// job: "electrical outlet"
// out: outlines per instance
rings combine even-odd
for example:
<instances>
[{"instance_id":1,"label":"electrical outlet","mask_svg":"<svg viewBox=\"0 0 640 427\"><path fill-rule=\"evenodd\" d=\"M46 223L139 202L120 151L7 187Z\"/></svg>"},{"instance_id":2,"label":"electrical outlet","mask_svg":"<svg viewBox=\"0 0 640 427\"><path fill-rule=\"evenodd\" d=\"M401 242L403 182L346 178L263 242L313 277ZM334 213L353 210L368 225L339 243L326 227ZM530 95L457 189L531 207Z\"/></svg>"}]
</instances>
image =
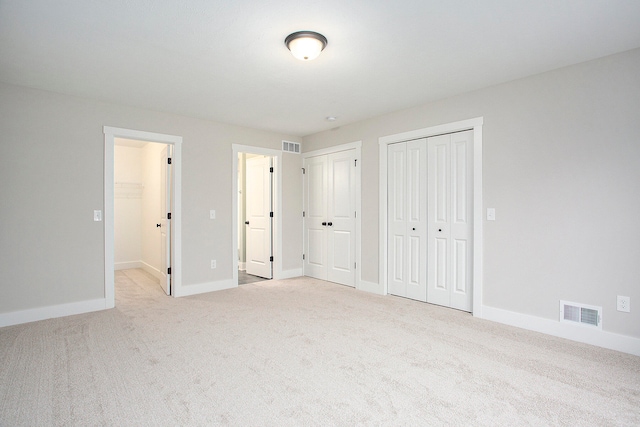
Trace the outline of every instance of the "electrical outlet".
<instances>
[{"instance_id":1,"label":"electrical outlet","mask_svg":"<svg viewBox=\"0 0 640 427\"><path fill-rule=\"evenodd\" d=\"M619 296L618 294L617 299L617 310L623 312L630 312L630 297L626 296Z\"/></svg>"},{"instance_id":2,"label":"electrical outlet","mask_svg":"<svg viewBox=\"0 0 640 427\"><path fill-rule=\"evenodd\" d=\"M216 269L216 260L211 260L211 269Z\"/></svg>"}]
</instances>

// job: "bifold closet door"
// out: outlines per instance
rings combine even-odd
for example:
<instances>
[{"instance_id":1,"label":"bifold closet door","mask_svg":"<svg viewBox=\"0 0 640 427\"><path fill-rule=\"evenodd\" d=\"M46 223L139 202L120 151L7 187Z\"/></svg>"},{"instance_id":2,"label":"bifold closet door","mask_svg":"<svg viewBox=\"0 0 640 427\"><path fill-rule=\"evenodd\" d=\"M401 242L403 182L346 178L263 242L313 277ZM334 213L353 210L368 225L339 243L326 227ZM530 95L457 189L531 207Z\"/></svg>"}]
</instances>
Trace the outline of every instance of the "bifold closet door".
<instances>
[{"instance_id":1,"label":"bifold closet door","mask_svg":"<svg viewBox=\"0 0 640 427\"><path fill-rule=\"evenodd\" d=\"M388 145L388 213L388 233L387 280L389 293L395 295L427 302L427 154L426 139Z\"/></svg>"},{"instance_id":2,"label":"bifold closet door","mask_svg":"<svg viewBox=\"0 0 640 427\"><path fill-rule=\"evenodd\" d=\"M305 208L304 231L304 275L350 286L355 286L355 241L356 195L355 150L347 150L326 155L307 158L304 163L305 173L304 204Z\"/></svg>"},{"instance_id":3,"label":"bifold closet door","mask_svg":"<svg viewBox=\"0 0 640 427\"><path fill-rule=\"evenodd\" d=\"M473 131L467 131L427 138L428 156L428 292L427 302L467 311L472 310L473 256Z\"/></svg>"}]
</instances>

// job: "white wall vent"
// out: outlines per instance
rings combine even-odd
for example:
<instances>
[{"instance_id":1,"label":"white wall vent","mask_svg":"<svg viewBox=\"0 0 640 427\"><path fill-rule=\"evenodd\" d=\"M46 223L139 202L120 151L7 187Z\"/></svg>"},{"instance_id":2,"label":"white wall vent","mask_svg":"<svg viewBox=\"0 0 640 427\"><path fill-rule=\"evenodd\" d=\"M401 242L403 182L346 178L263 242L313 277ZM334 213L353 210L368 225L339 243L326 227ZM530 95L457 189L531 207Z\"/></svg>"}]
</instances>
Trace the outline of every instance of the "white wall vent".
<instances>
[{"instance_id":1,"label":"white wall vent","mask_svg":"<svg viewBox=\"0 0 640 427\"><path fill-rule=\"evenodd\" d=\"M283 140L282 143L282 151L287 152L298 154L300 154L300 143L287 141Z\"/></svg>"},{"instance_id":2,"label":"white wall vent","mask_svg":"<svg viewBox=\"0 0 640 427\"><path fill-rule=\"evenodd\" d=\"M583 304L565 301L560 300L560 321L575 324L602 329L602 307L591 306Z\"/></svg>"}]
</instances>

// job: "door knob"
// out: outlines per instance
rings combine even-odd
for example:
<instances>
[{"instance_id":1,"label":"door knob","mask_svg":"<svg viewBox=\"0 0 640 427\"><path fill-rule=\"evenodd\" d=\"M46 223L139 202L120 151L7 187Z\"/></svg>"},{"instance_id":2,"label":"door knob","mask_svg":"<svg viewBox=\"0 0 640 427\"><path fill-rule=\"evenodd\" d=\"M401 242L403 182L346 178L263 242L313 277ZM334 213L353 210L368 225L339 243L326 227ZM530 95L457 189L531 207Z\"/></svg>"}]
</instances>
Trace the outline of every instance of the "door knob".
<instances>
[{"instance_id":1,"label":"door knob","mask_svg":"<svg viewBox=\"0 0 640 427\"><path fill-rule=\"evenodd\" d=\"M157 223L159 224L156 224L156 226L157 228L162 226L160 225L162 224Z\"/></svg>"},{"instance_id":2,"label":"door knob","mask_svg":"<svg viewBox=\"0 0 640 427\"><path fill-rule=\"evenodd\" d=\"M249 225L249 221L245 221L245 224L248 225Z\"/></svg>"},{"instance_id":3,"label":"door knob","mask_svg":"<svg viewBox=\"0 0 640 427\"><path fill-rule=\"evenodd\" d=\"M333 225L332 222L328 222L327 224L328 226L332 226Z\"/></svg>"},{"instance_id":4,"label":"door knob","mask_svg":"<svg viewBox=\"0 0 640 427\"><path fill-rule=\"evenodd\" d=\"M326 222L322 222L322 226L326 226L328 224Z\"/></svg>"},{"instance_id":5,"label":"door knob","mask_svg":"<svg viewBox=\"0 0 640 427\"><path fill-rule=\"evenodd\" d=\"M417 228L413 227L412 230L415 231L416 229Z\"/></svg>"},{"instance_id":6,"label":"door knob","mask_svg":"<svg viewBox=\"0 0 640 427\"><path fill-rule=\"evenodd\" d=\"M442 229L438 229L438 232L442 232Z\"/></svg>"}]
</instances>

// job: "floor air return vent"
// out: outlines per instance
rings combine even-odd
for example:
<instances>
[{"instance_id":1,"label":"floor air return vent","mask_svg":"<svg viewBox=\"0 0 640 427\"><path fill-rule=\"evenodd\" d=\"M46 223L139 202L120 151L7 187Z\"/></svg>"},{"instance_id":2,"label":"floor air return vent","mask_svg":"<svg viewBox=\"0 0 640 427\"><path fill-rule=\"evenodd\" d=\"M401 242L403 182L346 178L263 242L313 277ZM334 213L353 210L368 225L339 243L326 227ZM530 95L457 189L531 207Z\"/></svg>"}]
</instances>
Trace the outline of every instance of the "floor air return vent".
<instances>
[{"instance_id":1,"label":"floor air return vent","mask_svg":"<svg viewBox=\"0 0 640 427\"><path fill-rule=\"evenodd\" d=\"M602 308L571 302L560 300L560 321L562 322L576 324L601 329L602 317Z\"/></svg>"}]
</instances>

